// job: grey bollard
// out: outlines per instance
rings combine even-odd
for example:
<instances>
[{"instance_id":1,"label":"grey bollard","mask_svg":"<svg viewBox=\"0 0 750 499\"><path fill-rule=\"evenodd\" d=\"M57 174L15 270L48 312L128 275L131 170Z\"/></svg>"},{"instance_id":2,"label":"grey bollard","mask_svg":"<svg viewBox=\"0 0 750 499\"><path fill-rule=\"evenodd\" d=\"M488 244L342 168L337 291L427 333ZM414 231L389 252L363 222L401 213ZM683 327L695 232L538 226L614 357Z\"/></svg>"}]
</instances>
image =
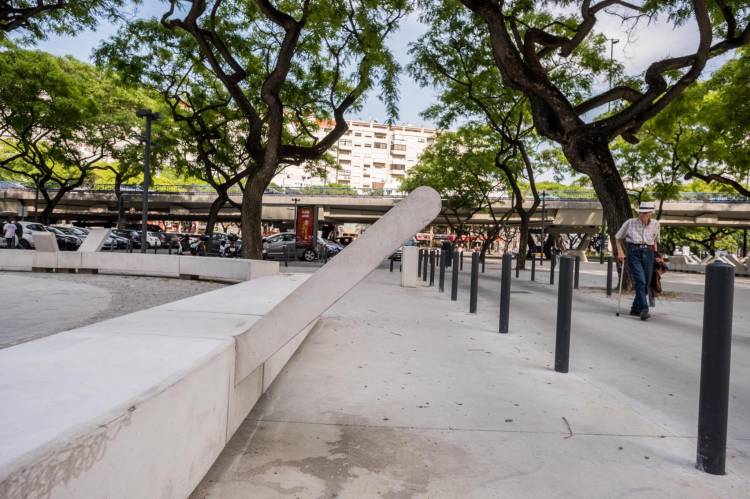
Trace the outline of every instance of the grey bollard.
<instances>
[{"instance_id":1,"label":"grey bollard","mask_svg":"<svg viewBox=\"0 0 750 499\"><path fill-rule=\"evenodd\" d=\"M554 286L555 280L555 270L557 262L557 258L555 254L551 255L550 264L550 284Z\"/></svg>"},{"instance_id":2,"label":"grey bollard","mask_svg":"<svg viewBox=\"0 0 750 499\"><path fill-rule=\"evenodd\" d=\"M421 277L422 262L424 249L419 249L418 253L417 272L417 278Z\"/></svg>"},{"instance_id":3,"label":"grey bollard","mask_svg":"<svg viewBox=\"0 0 750 499\"><path fill-rule=\"evenodd\" d=\"M441 293L444 292L445 276L446 265L449 254L441 250L439 258L439 290Z\"/></svg>"},{"instance_id":4,"label":"grey bollard","mask_svg":"<svg viewBox=\"0 0 750 499\"><path fill-rule=\"evenodd\" d=\"M725 475L729 391L734 285L734 267L721 262L714 262L706 267L704 300L698 427L698 437L696 467L701 470L713 475Z\"/></svg>"},{"instance_id":5,"label":"grey bollard","mask_svg":"<svg viewBox=\"0 0 750 499\"><path fill-rule=\"evenodd\" d=\"M473 252L471 256L471 269L470 292L470 300L469 313L476 313L477 311L478 288L479 266L479 253Z\"/></svg>"},{"instance_id":6,"label":"grey bollard","mask_svg":"<svg viewBox=\"0 0 750 499\"><path fill-rule=\"evenodd\" d=\"M453 252L452 272L451 295L451 301L456 301L457 299L458 282L459 268L459 252Z\"/></svg>"},{"instance_id":7,"label":"grey bollard","mask_svg":"<svg viewBox=\"0 0 750 499\"><path fill-rule=\"evenodd\" d=\"M613 273L613 259L611 256L607 258L607 266L606 289L606 295L611 297L612 293Z\"/></svg>"},{"instance_id":8,"label":"grey bollard","mask_svg":"<svg viewBox=\"0 0 750 499\"><path fill-rule=\"evenodd\" d=\"M574 272L574 289L579 289L579 285L580 263L580 257L576 255L575 259Z\"/></svg>"},{"instance_id":9,"label":"grey bollard","mask_svg":"<svg viewBox=\"0 0 750 499\"><path fill-rule=\"evenodd\" d=\"M508 334L509 328L510 293L511 285L511 273L513 258L511 254L504 254L502 258L501 277L500 304L499 333L504 334Z\"/></svg>"},{"instance_id":10,"label":"grey bollard","mask_svg":"<svg viewBox=\"0 0 750 499\"><path fill-rule=\"evenodd\" d=\"M422 261L422 278L423 282L427 282L428 272L428 250L424 250Z\"/></svg>"},{"instance_id":11,"label":"grey bollard","mask_svg":"<svg viewBox=\"0 0 750 499\"><path fill-rule=\"evenodd\" d=\"M555 372L567 373L569 368L569 359L571 324L571 316L573 288L574 258L566 256L560 257L560 270L558 290L557 322L556 327L555 358Z\"/></svg>"},{"instance_id":12,"label":"grey bollard","mask_svg":"<svg viewBox=\"0 0 750 499\"><path fill-rule=\"evenodd\" d=\"M429 286L433 286L435 281L435 275L436 253L434 250L430 250L429 257L430 272L429 273Z\"/></svg>"},{"instance_id":13,"label":"grey bollard","mask_svg":"<svg viewBox=\"0 0 750 499\"><path fill-rule=\"evenodd\" d=\"M531 281L535 281L535 277L536 257L536 253L532 253L531 270Z\"/></svg>"},{"instance_id":14,"label":"grey bollard","mask_svg":"<svg viewBox=\"0 0 750 499\"><path fill-rule=\"evenodd\" d=\"M464 252L460 250L460 257L459 266L459 270L463 270L463 269Z\"/></svg>"}]
</instances>

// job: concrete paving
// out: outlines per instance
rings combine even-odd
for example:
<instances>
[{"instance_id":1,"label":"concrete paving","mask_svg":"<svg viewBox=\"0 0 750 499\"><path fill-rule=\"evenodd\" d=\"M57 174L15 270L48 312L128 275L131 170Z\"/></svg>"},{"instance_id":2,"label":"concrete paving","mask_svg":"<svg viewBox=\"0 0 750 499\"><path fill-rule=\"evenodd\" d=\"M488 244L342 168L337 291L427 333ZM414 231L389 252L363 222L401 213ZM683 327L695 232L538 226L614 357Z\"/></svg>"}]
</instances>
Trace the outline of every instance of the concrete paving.
<instances>
[{"instance_id":1,"label":"concrete paving","mask_svg":"<svg viewBox=\"0 0 750 499\"><path fill-rule=\"evenodd\" d=\"M399 272L389 273L385 263L330 310L251 413L196 491L192 498L355 497L750 497L750 288L750 280L738 280L736 290L727 476L711 476L694 469L696 438L703 276L670 273L665 278L665 287L671 294L657 304L652 321L645 322L626 316L615 318L615 299L603 296L605 266L584 263L580 290L575 293L570 374L559 374L552 371L556 296L549 284L528 282L528 274L513 280L510 335L497 335L499 267L491 262L480 279L479 314L468 314L468 265L464 265L458 303L433 288L399 288ZM538 278L549 280L542 268Z\"/></svg>"},{"instance_id":2,"label":"concrete paving","mask_svg":"<svg viewBox=\"0 0 750 499\"><path fill-rule=\"evenodd\" d=\"M216 282L191 281L163 278L81 274L0 272L0 300L3 310L3 317L0 321L0 349L45 336L177 300L225 286Z\"/></svg>"}]
</instances>

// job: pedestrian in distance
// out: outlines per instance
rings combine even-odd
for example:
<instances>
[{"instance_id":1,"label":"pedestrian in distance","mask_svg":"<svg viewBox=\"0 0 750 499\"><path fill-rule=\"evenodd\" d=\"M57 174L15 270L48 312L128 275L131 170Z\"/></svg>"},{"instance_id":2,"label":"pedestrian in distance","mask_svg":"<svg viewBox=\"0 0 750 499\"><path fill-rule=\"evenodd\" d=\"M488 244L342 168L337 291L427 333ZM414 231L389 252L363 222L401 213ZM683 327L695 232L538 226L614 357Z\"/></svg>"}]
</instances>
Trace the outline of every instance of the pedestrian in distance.
<instances>
[{"instance_id":1,"label":"pedestrian in distance","mask_svg":"<svg viewBox=\"0 0 750 499\"><path fill-rule=\"evenodd\" d=\"M15 238L17 227L12 219L3 224L3 236L5 239L7 249L13 249L15 246Z\"/></svg>"},{"instance_id":2,"label":"pedestrian in distance","mask_svg":"<svg viewBox=\"0 0 750 499\"><path fill-rule=\"evenodd\" d=\"M23 227L17 219L13 222L16 227L16 248L24 249L23 248L22 244L21 246L21 241L23 237Z\"/></svg>"},{"instance_id":3,"label":"pedestrian in distance","mask_svg":"<svg viewBox=\"0 0 750 499\"><path fill-rule=\"evenodd\" d=\"M654 203L642 202L638 209L638 216L630 219L624 223L615 236L618 253L618 259L621 263L627 259L628 270L634 283L635 289L635 297L630 310L630 315L638 316L644 321L650 319L649 308L649 286L651 282L655 262L662 262L661 257L656 257L660 235L660 221L651 219L654 209ZM625 242L624 249L621 241Z\"/></svg>"}]
</instances>

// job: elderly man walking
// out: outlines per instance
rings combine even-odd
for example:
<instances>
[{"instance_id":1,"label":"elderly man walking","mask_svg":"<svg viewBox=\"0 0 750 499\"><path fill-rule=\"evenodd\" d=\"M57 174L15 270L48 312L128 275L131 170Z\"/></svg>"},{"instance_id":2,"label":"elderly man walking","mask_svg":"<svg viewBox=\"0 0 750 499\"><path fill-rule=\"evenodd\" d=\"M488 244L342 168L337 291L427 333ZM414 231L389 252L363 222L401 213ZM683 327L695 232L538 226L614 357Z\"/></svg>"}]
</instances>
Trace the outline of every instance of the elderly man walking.
<instances>
[{"instance_id":1,"label":"elderly man walking","mask_svg":"<svg viewBox=\"0 0 750 499\"><path fill-rule=\"evenodd\" d=\"M654 204L643 202L638 209L638 217L627 220L615 235L619 261L623 262L627 254L628 269L635 286L635 297L630 311L631 315L639 316L641 320L647 320L650 316L649 312L648 287L651 280L660 234L660 223L656 220L651 220L651 216L654 210ZM624 239L626 246L626 250L621 246Z\"/></svg>"}]
</instances>

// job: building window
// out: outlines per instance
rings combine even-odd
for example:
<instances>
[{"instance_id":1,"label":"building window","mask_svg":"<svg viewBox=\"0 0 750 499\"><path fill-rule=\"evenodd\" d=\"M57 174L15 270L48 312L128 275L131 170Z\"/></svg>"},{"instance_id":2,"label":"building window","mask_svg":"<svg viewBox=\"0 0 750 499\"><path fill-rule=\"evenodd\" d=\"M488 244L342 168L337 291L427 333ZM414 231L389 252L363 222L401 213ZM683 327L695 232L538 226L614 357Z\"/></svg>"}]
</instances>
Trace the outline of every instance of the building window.
<instances>
[{"instance_id":1,"label":"building window","mask_svg":"<svg viewBox=\"0 0 750 499\"><path fill-rule=\"evenodd\" d=\"M364 146L366 148L372 148L372 144L368 143L365 143Z\"/></svg>"},{"instance_id":2,"label":"building window","mask_svg":"<svg viewBox=\"0 0 750 499\"><path fill-rule=\"evenodd\" d=\"M387 135L384 133L376 132L374 135L376 139L385 139Z\"/></svg>"},{"instance_id":3,"label":"building window","mask_svg":"<svg viewBox=\"0 0 750 499\"><path fill-rule=\"evenodd\" d=\"M343 139L339 141L339 145L342 146L350 146L352 145L352 141L347 139Z\"/></svg>"},{"instance_id":4,"label":"building window","mask_svg":"<svg viewBox=\"0 0 750 499\"><path fill-rule=\"evenodd\" d=\"M406 145L404 144L392 144L391 149L391 150L398 151L406 151Z\"/></svg>"},{"instance_id":5,"label":"building window","mask_svg":"<svg viewBox=\"0 0 750 499\"><path fill-rule=\"evenodd\" d=\"M386 143L376 142L374 144L374 148L377 149L387 149L387 145Z\"/></svg>"},{"instance_id":6,"label":"building window","mask_svg":"<svg viewBox=\"0 0 750 499\"><path fill-rule=\"evenodd\" d=\"M354 135L356 137L361 137L362 135L362 133L360 132L355 132Z\"/></svg>"},{"instance_id":7,"label":"building window","mask_svg":"<svg viewBox=\"0 0 750 499\"><path fill-rule=\"evenodd\" d=\"M424 143L426 142L426 138L424 137L418 137L417 140L419 143Z\"/></svg>"},{"instance_id":8,"label":"building window","mask_svg":"<svg viewBox=\"0 0 750 499\"><path fill-rule=\"evenodd\" d=\"M383 168L385 167L385 163L379 162L374 162L373 165L376 168Z\"/></svg>"},{"instance_id":9,"label":"building window","mask_svg":"<svg viewBox=\"0 0 750 499\"><path fill-rule=\"evenodd\" d=\"M339 162L340 165L351 165L351 161L349 160L340 159Z\"/></svg>"},{"instance_id":10,"label":"building window","mask_svg":"<svg viewBox=\"0 0 750 499\"><path fill-rule=\"evenodd\" d=\"M391 170L405 170L405 165L403 164L391 164Z\"/></svg>"}]
</instances>

